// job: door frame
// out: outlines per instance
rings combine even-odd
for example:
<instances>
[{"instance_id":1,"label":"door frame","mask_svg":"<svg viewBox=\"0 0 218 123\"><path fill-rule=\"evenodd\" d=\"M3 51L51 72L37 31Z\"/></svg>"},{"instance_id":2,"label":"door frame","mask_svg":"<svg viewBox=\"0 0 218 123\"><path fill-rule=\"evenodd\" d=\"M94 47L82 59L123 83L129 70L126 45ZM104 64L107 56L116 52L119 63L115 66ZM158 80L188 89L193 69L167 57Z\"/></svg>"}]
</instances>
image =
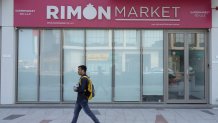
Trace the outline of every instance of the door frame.
<instances>
[{"instance_id":1,"label":"door frame","mask_svg":"<svg viewBox=\"0 0 218 123\"><path fill-rule=\"evenodd\" d=\"M209 96L209 60L208 62L209 57L209 53L208 49L209 43L208 45L209 41L208 31L207 29L191 30L175 30L171 29L173 30L164 30L164 67L165 72L164 73L164 97L165 103L208 103L209 99L208 100ZM205 37L205 55L204 59L205 63L204 67L205 69L205 79L204 77L205 84L204 88L205 98L201 100L199 100L189 99L189 85L185 84L184 87L185 90L184 99L180 100L176 99L168 99L169 95L168 90L169 85L168 84L168 47L168 34L171 33L181 33L185 34L184 51L185 56L187 56L189 53L188 49L187 34L192 33L204 33ZM185 58L185 64L184 64L186 69L187 69L189 60L189 58Z\"/></svg>"}]
</instances>

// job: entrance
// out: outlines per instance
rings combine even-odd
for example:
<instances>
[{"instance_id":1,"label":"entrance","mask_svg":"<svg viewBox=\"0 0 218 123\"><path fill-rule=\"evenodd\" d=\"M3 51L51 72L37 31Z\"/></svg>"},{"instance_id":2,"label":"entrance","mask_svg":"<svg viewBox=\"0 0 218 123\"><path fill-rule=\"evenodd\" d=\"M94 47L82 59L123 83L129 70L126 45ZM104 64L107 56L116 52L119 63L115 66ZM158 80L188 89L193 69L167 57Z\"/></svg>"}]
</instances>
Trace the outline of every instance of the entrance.
<instances>
[{"instance_id":1,"label":"entrance","mask_svg":"<svg viewBox=\"0 0 218 123\"><path fill-rule=\"evenodd\" d=\"M165 35L168 47L168 50L166 54L166 59L167 63L165 65L168 70L166 76L165 82L167 83L165 84L166 90L166 96L165 98L167 103L206 103L207 101L207 88L208 84L207 77L206 73L208 68L206 64L207 62L206 58L207 58L206 52L207 44L207 32L205 31L177 31L174 30L170 31L166 31Z\"/></svg>"}]
</instances>

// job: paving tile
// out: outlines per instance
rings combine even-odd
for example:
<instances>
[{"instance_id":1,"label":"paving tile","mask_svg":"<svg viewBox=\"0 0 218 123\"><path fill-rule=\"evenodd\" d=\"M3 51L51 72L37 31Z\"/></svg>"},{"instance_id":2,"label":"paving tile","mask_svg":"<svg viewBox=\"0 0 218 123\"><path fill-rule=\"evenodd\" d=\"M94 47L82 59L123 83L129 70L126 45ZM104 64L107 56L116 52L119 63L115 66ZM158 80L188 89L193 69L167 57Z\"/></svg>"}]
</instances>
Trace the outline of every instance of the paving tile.
<instances>
[{"instance_id":1,"label":"paving tile","mask_svg":"<svg viewBox=\"0 0 218 123\"><path fill-rule=\"evenodd\" d=\"M176 117L177 113L176 113L172 110L167 110L169 109L165 110L167 109L163 110L159 110L158 113L159 114L163 115L163 117L168 121L169 120L174 121Z\"/></svg>"},{"instance_id":2,"label":"paving tile","mask_svg":"<svg viewBox=\"0 0 218 123\"><path fill-rule=\"evenodd\" d=\"M166 109L168 108L162 109L132 109L134 108L128 109L119 109L111 108L113 109L106 108L108 109L96 109L92 110L93 112L101 122L102 123L218 123L218 110L214 109ZM29 108L24 109L10 108L6 108L4 109L0 109L0 123L70 123L72 119L73 115L73 107L72 109L68 108L56 108L58 109L52 108L54 109L48 108ZM93 122L90 117L87 116L84 111L81 111L77 123L93 123ZM13 117L9 118L10 115L22 115L19 117ZM7 119L7 117L12 120L3 120L4 118Z\"/></svg>"},{"instance_id":3,"label":"paving tile","mask_svg":"<svg viewBox=\"0 0 218 123\"><path fill-rule=\"evenodd\" d=\"M157 116L156 114L156 118L155 123L168 123L168 122L162 115L158 114Z\"/></svg>"},{"instance_id":4,"label":"paving tile","mask_svg":"<svg viewBox=\"0 0 218 123\"><path fill-rule=\"evenodd\" d=\"M58 120L53 120L48 123L70 123L71 121L72 120L62 119L64 120L56 119ZM84 121L84 123L85 123L85 122Z\"/></svg>"},{"instance_id":5,"label":"paving tile","mask_svg":"<svg viewBox=\"0 0 218 123\"><path fill-rule=\"evenodd\" d=\"M202 120L213 120L217 118L213 116L216 116L215 112L214 114L215 115L209 114L213 112L210 111L210 113L206 111L207 112L205 112L201 110L200 109L197 115L198 116L197 119Z\"/></svg>"},{"instance_id":6,"label":"paving tile","mask_svg":"<svg viewBox=\"0 0 218 123\"><path fill-rule=\"evenodd\" d=\"M19 121L15 121L11 123L40 123L42 121L39 119L23 119ZM0 123L1 123L1 122L0 121Z\"/></svg>"},{"instance_id":7,"label":"paving tile","mask_svg":"<svg viewBox=\"0 0 218 123\"><path fill-rule=\"evenodd\" d=\"M211 115L215 115L215 114L208 110L200 110L203 112Z\"/></svg>"},{"instance_id":8,"label":"paving tile","mask_svg":"<svg viewBox=\"0 0 218 123\"><path fill-rule=\"evenodd\" d=\"M41 123L49 123L53 120L43 120L41 121L39 122Z\"/></svg>"},{"instance_id":9,"label":"paving tile","mask_svg":"<svg viewBox=\"0 0 218 123\"><path fill-rule=\"evenodd\" d=\"M164 108L163 108L159 107L161 108L156 108L156 110L164 110Z\"/></svg>"},{"instance_id":10,"label":"paving tile","mask_svg":"<svg viewBox=\"0 0 218 123\"><path fill-rule=\"evenodd\" d=\"M177 115L183 119L184 119L188 121L192 119L196 119L197 116L198 118L198 111L187 109L178 109L180 110L176 110Z\"/></svg>"},{"instance_id":11,"label":"paving tile","mask_svg":"<svg viewBox=\"0 0 218 123\"><path fill-rule=\"evenodd\" d=\"M4 120L13 120L20 117L25 116L24 114L13 114L8 116L4 118L2 119Z\"/></svg>"},{"instance_id":12,"label":"paving tile","mask_svg":"<svg viewBox=\"0 0 218 123\"><path fill-rule=\"evenodd\" d=\"M92 110L92 112L96 115L101 115L99 111L97 110Z\"/></svg>"}]
</instances>

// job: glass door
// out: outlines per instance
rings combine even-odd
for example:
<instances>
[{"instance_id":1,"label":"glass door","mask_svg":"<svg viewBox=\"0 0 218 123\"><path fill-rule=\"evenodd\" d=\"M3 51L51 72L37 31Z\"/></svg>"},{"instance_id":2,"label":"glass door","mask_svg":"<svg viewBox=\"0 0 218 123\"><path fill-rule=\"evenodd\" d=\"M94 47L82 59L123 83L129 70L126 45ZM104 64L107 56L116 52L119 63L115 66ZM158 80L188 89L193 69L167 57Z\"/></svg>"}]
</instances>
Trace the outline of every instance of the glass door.
<instances>
[{"instance_id":1,"label":"glass door","mask_svg":"<svg viewBox=\"0 0 218 123\"><path fill-rule=\"evenodd\" d=\"M167 63L167 67L166 87L167 93L165 98L167 103L206 103L206 92L207 83L205 83L207 70L206 67L206 42L206 31L195 31L197 32L191 31L174 31L170 32L170 31L164 36L167 36L168 44Z\"/></svg>"},{"instance_id":2,"label":"glass door","mask_svg":"<svg viewBox=\"0 0 218 123\"><path fill-rule=\"evenodd\" d=\"M187 72L189 85L188 95L188 99L191 100L204 100L205 98L205 69L206 71L205 62L205 34L203 33L189 33L188 35L187 33L188 51L188 68Z\"/></svg>"},{"instance_id":3,"label":"glass door","mask_svg":"<svg viewBox=\"0 0 218 123\"><path fill-rule=\"evenodd\" d=\"M184 72L185 70L185 34L183 33L169 33L168 36L168 99L171 100L184 100L185 98L185 83L186 77Z\"/></svg>"}]
</instances>

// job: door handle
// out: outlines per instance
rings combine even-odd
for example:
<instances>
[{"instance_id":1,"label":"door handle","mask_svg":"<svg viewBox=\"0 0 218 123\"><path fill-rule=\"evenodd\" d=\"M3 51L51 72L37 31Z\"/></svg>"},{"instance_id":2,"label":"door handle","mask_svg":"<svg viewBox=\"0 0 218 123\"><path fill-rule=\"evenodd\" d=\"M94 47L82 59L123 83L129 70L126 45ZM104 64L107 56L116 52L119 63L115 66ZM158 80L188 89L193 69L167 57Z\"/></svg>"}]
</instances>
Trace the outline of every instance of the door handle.
<instances>
[{"instance_id":1,"label":"door handle","mask_svg":"<svg viewBox=\"0 0 218 123\"><path fill-rule=\"evenodd\" d=\"M188 77L189 75L189 70L187 68L186 73Z\"/></svg>"}]
</instances>

